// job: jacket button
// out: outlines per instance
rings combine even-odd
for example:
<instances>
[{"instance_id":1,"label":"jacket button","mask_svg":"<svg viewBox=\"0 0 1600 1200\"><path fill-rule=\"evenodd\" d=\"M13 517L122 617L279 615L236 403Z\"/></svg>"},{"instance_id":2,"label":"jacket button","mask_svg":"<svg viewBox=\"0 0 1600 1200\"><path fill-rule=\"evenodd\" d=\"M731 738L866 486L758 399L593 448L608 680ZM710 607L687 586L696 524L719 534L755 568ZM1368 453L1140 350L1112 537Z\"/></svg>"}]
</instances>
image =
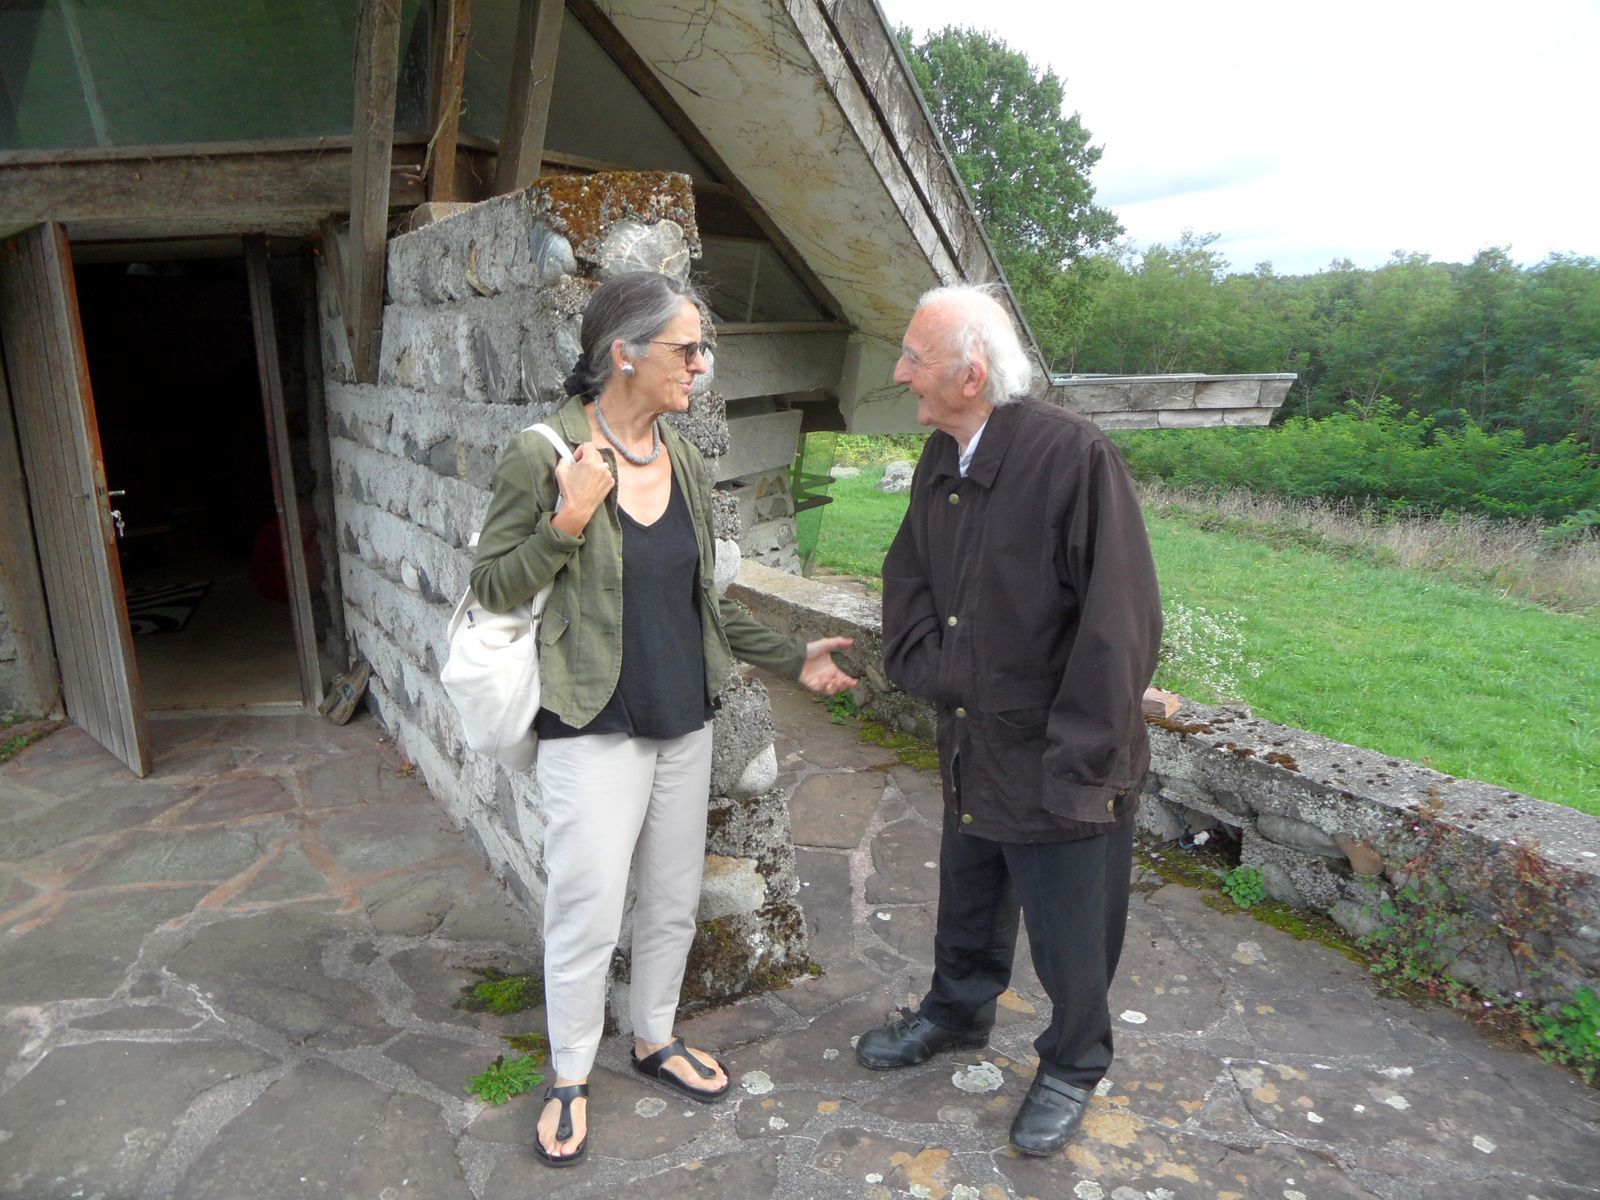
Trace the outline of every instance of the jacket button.
<instances>
[{"instance_id":1,"label":"jacket button","mask_svg":"<svg viewBox=\"0 0 1600 1200\"><path fill-rule=\"evenodd\" d=\"M1115 798L1108 799L1107 806L1107 811L1114 811L1115 807Z\"/></svg>"},{"instance_id":2,"label":"jacket button","mask_svg":"<svg viewBox=\"0 0 1600 1200\"><path fill-rule=\"evenodd\" d=\"M955 505L959 503L959 496L954 493L949 495L948 501L951 505Z\"/></svg>"},{"instance_id":3,"label":"jacket button","mask_svg":"<svg viewBox=\"0 0 1600 1200\"><path fill-rule=\"evenodd\" d=\"M967 716L967 710L963 707L958 706L955 710L955 716L959 718L963 718Z\"/></svg>"},{"instance_id":4,"label":"jacket button","mask_svg":"<svg viewBox=\"0 0 1600 1200\"><path fill-rule=\"evenodd\" d=\"M971 824L973 819L971 813L963 814L961 819L963 824Z\"/></svg>"},{"instance_id":5,"label":"jacket button","mask_svg":"<svg viewBox=\"0 0 1600 1200\"><path fill-rule=\"evenodd\" d=\"M950 615L947 620L947 625L953 627L957 625L958 621L957 617L954 615Z\"/></svg>"}]
</instances>

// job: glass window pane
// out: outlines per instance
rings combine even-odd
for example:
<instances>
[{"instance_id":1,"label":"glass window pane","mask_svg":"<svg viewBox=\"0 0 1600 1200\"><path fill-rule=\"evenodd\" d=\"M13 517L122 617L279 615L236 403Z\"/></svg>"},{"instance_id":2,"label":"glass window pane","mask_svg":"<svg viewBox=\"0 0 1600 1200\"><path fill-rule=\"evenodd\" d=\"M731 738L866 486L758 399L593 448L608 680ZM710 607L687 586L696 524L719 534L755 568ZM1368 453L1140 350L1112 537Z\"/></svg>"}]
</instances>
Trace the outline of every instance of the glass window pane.
<instances>
[{"instance_id":1,"label":"glass window pane","mask_svg":"<svg viewBox=\"0 0 1600 1200\"><path fill-rule=\"evenodd\" d=\"M6 104L0 106L0 149L32 149L260 140L349 135L353 121L352 67L358 5L314 0L9 0L0 11L0 70ZM429 23L422 0L403 0L397 129L418 133L425 128Z\"/></svg>"},{"instance_id":2,"label":"glass window pane","mask_svg":"<svg viewBox=\"0 0 1600 1200\"><path fill-rule=\"evenodd\" d=\"M546 139L546 148L627 169L680 171L705 182L713 178L592 36L569 14L563 19ZM502 134L518 8L517 0L481 0L473 6L467 65L462 132L497 143Z\"/></svg>"},{"instance_id":3,"label":"glass window pane","mask_svg":"<svg viewBox=\"0 0 1600 1200\"><path fill-rule=\"evenodd\" d=\"M760 241L702 236L703 257L696 265L696 279L718 321L741 323L760 322L806 322L827 320L824 313L770 244Z\"/></svg>"}]
</instances>

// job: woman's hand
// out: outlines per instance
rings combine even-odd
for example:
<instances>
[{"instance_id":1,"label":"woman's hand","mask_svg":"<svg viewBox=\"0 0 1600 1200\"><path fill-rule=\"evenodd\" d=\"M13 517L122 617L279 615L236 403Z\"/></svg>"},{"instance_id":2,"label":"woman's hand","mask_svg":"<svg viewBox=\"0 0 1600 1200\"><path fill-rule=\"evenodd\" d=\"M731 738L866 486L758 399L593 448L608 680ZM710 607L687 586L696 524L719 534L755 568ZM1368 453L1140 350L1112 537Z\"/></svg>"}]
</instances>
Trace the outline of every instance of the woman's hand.
<instances>
[{"instance_id":1,"label":"woman's hand","mask_svg":"<svg viewBox=\"0 0 1600 1200\"><path fill-rule=\"evenodd\" d=\"M821 695L831 696L855 686L859 680L844 673L833 661L832 653L853 645L853 639L842 637L820 639L807 643L805 660L798 680L809 690Z\"/></svg>"},{"instance_id":2,"label":"woman's hand","mask_svg":"<svg viewBox=\"0 0 1600 1200\"><path fill-rule=\"evenodd\" d=\"M574 459L559 461L554 471L563 501L562 507L552 520L554 527L571 536L580 536L592 517L616 484L610 469L592 441L582 443L574 449Z\"/></svg>"}]
</instances>

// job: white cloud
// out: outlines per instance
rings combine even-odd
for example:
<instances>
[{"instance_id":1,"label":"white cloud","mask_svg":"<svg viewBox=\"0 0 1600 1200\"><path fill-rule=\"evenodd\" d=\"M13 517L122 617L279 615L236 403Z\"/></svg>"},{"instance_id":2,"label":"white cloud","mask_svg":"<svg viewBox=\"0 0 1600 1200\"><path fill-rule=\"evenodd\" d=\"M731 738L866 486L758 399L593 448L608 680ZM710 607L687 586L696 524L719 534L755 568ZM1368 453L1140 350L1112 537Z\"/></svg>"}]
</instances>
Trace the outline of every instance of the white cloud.
<instances>
[{"instance_id":1,"label":"white cloud","mask_svg":"<svg viewBox=\"0 0 1600 1200\"><path fill-rule=\"evenodd\" d=\"M1600 256L1600 156L1593 153L1597 105L1590 60L1600 45L1600 5L1591 0L1527 0L1514 6L1474 0L1350 0L1336 7L1226 0L1200 5L1162 0L1126 0L1118 5L1047 5L1035 0L992 0L979 11L953 0L881 0L889 19L922 31L977 23L1066 79L1067 99L1105 153L1093 176L1100 201L1115 209L1136 244L1175 241L1184 228L1222 234L1219 245L1238 270L1269 258L1280 271L1314 271L1338 256L1372 267L1400 249L1460 262L1486 246L1510 246L1514 258L1529 263L1557 251Z\"/></svg>"}]
</instances>

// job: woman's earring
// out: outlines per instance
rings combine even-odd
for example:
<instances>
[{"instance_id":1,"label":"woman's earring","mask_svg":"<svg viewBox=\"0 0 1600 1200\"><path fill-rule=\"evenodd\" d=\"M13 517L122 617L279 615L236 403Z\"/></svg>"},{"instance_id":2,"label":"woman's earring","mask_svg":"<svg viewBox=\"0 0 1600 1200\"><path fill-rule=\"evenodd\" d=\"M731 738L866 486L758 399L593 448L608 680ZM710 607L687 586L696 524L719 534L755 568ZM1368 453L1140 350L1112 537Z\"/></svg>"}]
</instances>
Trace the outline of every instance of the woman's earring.
<instances>
[{"instance_id":1,"label":"woman's earring","mask_svg":"<svg viewBox=\"0 0 1600 1200\"><path fill-rule=\"evenodd\" d=\"M624 363L620 368L621 373L624 375L630 376L635 373L635 367L630 363Z\"/></svg>"}]
</instances>

